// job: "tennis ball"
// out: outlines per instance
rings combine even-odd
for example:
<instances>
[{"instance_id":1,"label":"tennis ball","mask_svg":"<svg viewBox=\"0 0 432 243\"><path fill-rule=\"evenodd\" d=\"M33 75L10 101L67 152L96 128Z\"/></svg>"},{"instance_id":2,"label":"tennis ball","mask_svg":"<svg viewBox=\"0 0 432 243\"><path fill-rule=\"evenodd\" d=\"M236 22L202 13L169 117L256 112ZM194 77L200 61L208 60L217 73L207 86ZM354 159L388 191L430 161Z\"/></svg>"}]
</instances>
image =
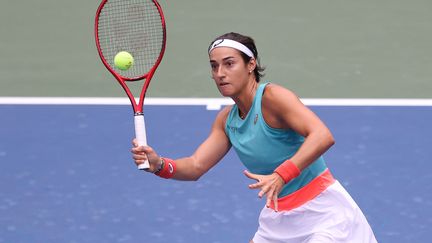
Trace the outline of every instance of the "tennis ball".
<instances>
[{"instance_id":1,"label":"tennis ball","mask_svg":"<svg viewBox=\"0 0 432 243\"><path fill-rule=\"evenodd\" d=\"M132 66L134 62L134 58L133 57L130 53L125 51L120 51L122 52L119 52L115 55L114 62L115 67L121 70L127 70Z\"/></svg>"}]
</instances>

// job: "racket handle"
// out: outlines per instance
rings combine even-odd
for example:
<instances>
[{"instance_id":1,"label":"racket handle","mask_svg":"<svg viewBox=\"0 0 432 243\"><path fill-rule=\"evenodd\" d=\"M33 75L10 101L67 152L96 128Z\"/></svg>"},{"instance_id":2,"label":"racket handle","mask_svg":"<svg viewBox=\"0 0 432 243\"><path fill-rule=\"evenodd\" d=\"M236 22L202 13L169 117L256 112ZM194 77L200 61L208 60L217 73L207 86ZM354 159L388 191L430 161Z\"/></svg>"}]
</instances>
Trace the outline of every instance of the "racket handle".
<instances>
[{"instance_id":1,"label":"racket handle","mask_svg":"<svg viewBox=\"0 0 432 243\"><path fill-rule=\"evenodd\" d=\"M139 146L147 146L147 142L145 125L144 116L142 113L136 113L134 117L135 133L137 141ZM150 168L149 163L147 160L145 162L139 165L138 164L138 169L143 170L149 169Z\"/></svg>"}]
</instances>

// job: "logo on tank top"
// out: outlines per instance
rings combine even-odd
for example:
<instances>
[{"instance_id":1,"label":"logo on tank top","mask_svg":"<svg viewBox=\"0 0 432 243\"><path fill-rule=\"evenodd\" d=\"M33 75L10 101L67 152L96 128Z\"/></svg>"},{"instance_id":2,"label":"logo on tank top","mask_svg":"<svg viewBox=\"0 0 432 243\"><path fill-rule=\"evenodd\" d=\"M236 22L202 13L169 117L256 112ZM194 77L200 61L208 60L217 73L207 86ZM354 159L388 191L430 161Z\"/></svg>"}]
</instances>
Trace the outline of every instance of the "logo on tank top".
<instances>
[{"instance_id":1,"label":"logo on tank top","mask_svg":"<svg viewBox=\"0 0 432 243\"><path fill-rule=\"evenodd\" d=\"M233 133L235 133L237 129L236 127L230 126L228 124L228 129Z\"/></svg>"},{"instance_id":2,"label":"logo on tank top","mask_svg":"<svg viewBox=\"0 0 432 243\"><path fill-rule=\"evenodd\" d=\"M258 120L258 114L256 114L254 120L254 124L255 126Z\"/></svg>"}]
</instances>

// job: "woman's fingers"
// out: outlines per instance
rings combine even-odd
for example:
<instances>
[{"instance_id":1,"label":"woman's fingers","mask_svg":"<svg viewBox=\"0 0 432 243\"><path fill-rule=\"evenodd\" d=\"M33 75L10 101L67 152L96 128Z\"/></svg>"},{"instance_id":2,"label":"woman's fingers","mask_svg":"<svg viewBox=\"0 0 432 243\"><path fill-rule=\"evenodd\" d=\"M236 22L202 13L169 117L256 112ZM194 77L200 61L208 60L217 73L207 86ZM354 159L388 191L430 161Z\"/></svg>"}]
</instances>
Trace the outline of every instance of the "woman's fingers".
<instances>
[{"instance_id":1,"label":"woman's fingers","mask_svg":"<svg viewBox=\"0 0 432 243\"><path fill-rule=\"evenodd\" d=\"M257 181L257 182L249 185L250 190L251 189L261 189L258 194L259 199L265 196L266 196L266 205L267 207L271 207L272 202L274 204L274 208L277 212L278 210L278 195L280 191L280 187L278 184L277 178L273 177L273 175L262 175L254 174L246 170L245 169L244 173L248 178L252 179Z\"/></svg>"},{"instance_id":2,"label":"woman's fingers","mask_svg":"<svg viewBox=\"0 0 432 243\"><path fill-rule=\"evenodd\" d=\"M254 180L259 181L259 176L261 175L254 174L246 170L244 170L244 174L249 178Z\"/></svg>"},{"instance_id":3,"label":"woman's fingers","mask_svg":"<svg viewBox=\"0 0 432 243\"><path fill-rule=\"evenodd\" d=\"M275 211L278 211L278 195L275 187L273 187L266 193L267 197L266 202L266 207L270 208L273 201L273 203Z\"/></svg>"},{"instance_id":4,"label":"woman's fingers","mask_svg":"<svg viewBox=\"0 0 432 243\"><path fill-rule=\"evenodd\" d=\"M263 176L255 174L254 174L246 170L245 169L244 173L248 178L252 179L257 181L258 182L249 185L249 188L252 189L257 189L262 187L264 183L262 182L260 178Z\"/></svg>"},{"instance_id":5,"label":"woman's fingers","mask_svg":"<svg viewBox=\"0 0 432 243\"><path fill-rule=\"evenodd\" d=\"M279 195L275 194L273 196L274 207L276 212L278 211L278 196Z\"/></svg>"}]
</instances>

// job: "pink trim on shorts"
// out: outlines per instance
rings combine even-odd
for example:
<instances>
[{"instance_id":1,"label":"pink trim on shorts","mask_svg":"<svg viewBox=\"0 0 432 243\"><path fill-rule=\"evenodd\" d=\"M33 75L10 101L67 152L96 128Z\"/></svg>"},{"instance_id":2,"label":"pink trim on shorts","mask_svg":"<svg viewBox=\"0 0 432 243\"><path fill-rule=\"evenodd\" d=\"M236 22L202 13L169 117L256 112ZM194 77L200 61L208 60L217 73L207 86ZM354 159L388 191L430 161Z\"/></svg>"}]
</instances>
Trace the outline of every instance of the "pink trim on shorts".
<instances>
[{"instance_id":1,"label":"pink trim on shorts","mask_svg":"<svg viewBox=\"0 0 432 243\"><path fill-rule=\"evenodd\" d=\"M313 199L335 182L335 180L330 171L327 168L324 172L310 182L310 183L296 191L288 195L278 199L278 211L288 211L296 208L304 204ZM269 207L275 210L273 201Z\"/></svg>"}]
</instances>

